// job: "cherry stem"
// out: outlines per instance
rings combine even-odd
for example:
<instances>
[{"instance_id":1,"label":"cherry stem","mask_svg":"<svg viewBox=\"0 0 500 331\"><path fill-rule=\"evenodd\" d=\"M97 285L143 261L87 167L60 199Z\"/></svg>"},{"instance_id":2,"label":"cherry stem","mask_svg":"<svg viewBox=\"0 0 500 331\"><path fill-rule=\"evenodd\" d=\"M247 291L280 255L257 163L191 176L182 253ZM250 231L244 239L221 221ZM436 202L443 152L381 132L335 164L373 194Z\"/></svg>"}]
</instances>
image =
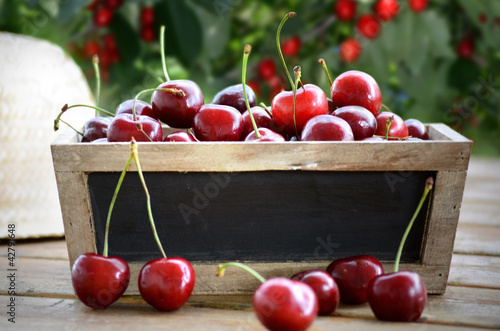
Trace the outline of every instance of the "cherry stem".
<instances>
[{"instance_id":1,"label":"cherry stem","mask_svg":"<svg viewBox=\"0 0 500 331\"><path fill-rule=\"evenodd\" d=\"M164 51L165 44L165 40L164 42L165 36L165 27L163 24L160 29L160 41L161 57L163 72L165 76L167 82L171 81L167 71L165 55L165 49Z\"/></svg>"},{"instance_id":2,"label":"cherry stem","mask_svg":"<svg viewBox=\"0 0 500 331\"><path fill-rule=\"evenodd\" d=\"M252 125L254 129L256 138L260 140L261 136L259 132L254 118L251 109L248 99L246 88L246 74L248 59L249 55L251 51L251 45L247 44L244 48L243 60L242 69L242 84L243 92L245 100L246 107L249 113L249 115Z\"/></svg>"},{"instance_id":3,"label":"cherry stem","mask_svg":"<svg viewBox=\"0 0 500 331\"><path fill-rule=\"evenodd\" d=\"M280 37L280 33L285 22L290 18L296 16L296 12L290 12L285 15L281 21L276 34L276 45L279 55L281 61L290 84L293 89L294 83L287 67L281 48Z\"/></svg>"},{"instance_id":4,"label":"cherry stem","mask_svg":"<svg viewBox=\"0 0 500 331\"><path fill-rule=\"evenodd\" d=\"M394 116L392 116L390 117L386 120L386 122L385 139L388 140L389 138L388 133L389 135L389 129L394 120Z\"/></svg>"},{"instance_id":5,"label":"cherry stem","mask_svg":"<svg viewBox=\"0 0 500 331\"><path fill-rule=\"evenodd\" d=\"M329 72L326 62L323 58L321 58L317 61L320 63L326 74L330 85L329 87L330 89L333 83L332 79Z\"/></svg>"},{"instance_id":6,"label":"cherry stem","mask_svg":"<svg viewBox=\"0 0 500 331\"><path fill-rule=\"evenodd\" d=\"M99 60L98 55L94 55L92 59L92 61L96 77L96 92L95 90L96 106L100 105L99 104L100 97L101 81L101 77L100 73ZM96 118L98 116L97 109L95 114Z\"/></svg>"},{"instance_id":7,"label":"cherry stem","mask_svg":"<svg viewBox=\"0 0 500 331\"><path fill-rule=\"evenodd\" d=\"M260 102L260 106L264 108L266 111L271 117L271 118L273 117L272 113L269 109L264 103L265 102Z\"/></svg>"},{"instance_id":8,"label":"cherry stem","mask_svg":"<svg viewBox=\"0 0 500 331\"><path fill-rule=\"evenodd\" d=\"M104 241L103 256L107 257L108 255L108 245L109 229L112 212L120 189L123 182L123 180L127 171L132 160L132 154L130 154L128 158L124 168L119 179L112 198L109 208L106 223L105 236Z\"/></svg>"},{"instance_id":9,"label":"cherry stem","mask_svg":"<svg viewBox=\"0 0 500 331\"><path fill-rule=\"evenodd\" d=\"M389 112L393 113L392 112L392 111L389 107L384 104L382 104L382 108L383 108Z\"/></svg>"},{"instance_id":10,"label":"cherry stem","mask_svg":"<svg viewBox=\"0 0 500 331\"><path fill-rule=\"evenodd\" d=\"M139 176L145 192L147 201L147 207L148 215L151 226L155 240L161 253L164 258L168 258L167 257L164 250L158 235L153 217L152 213L150 196L141 168L139 160L138 149L137 143L134 138L132 138L131 145L131 158L132 156L136 165L137 171Z\"/></svg>"},{"instance_id":11,"label":"cherry stem","mask_svg":"<svg viewBox=\"0 0 500 331\"><path fill-rule=\"evenodd\" d=\"M292 108L293 114L293 118L295 133L298 139L298 132L296 122L296 98L298 83L300 82L301 74L301 70L300 66L295 66L293 70L294 72L295 78L295 82L293 86L293 110ZM305 94L305 89L304 92Z\"/></svg>"},{"instance_id":12,"label":"cherry stem","mask_svg":"<svg viewBox=\"0 0 500 331\"><path fill-rule=\"evenodd\" d=\"M428 194L433 187L434 181L433 177L429 177L426 181L425 188L423 194L415 212L406 229L403 235L396 257L394 265L394 272L399 272L399 265L402 253L403 248L408 235L412 227L415 220L418 215L425 200Z\"/></svg>"},{"instance_id":13,"label":"cherry stem","mask_svg":"<svg viewBox=\"0 0 500 331\"><path fill-rule=\"evenodd\" d=\"M69 109L77 107L85 107L94 109L103 113L110 116L114 117L114 114L104 109L94 106L80 104L69 106L67 105L69 104L65 104L61 109L60 113L57 116L54 120L54 131L60 130L59 129L59 123L60 121L71 127L74 130L79 133L81 133L68 124L61 119L61 116Z\"/></svg>"},{"instance_id":14,"label":"cherry stem","mask_svg":"<svg viewBox=\"0 0 500 331\"><path fill-rule=\"evenodd\" d=\"M264 277L254 270L244 264L237 262L226 262L228 263L220 264L218 267L216 274L219 277L223 277L225 273L225 269L229 266L233 266L238 267L248 272L263 284L266 280Z\"/></svg>"},{"instance_id":15,"label":"cherry stem","mask_svg":"<svg viewBox=\"0 0 500 331\"><path fill-rule=\"evenodd\" d=\"M60 120L61 122L65 124L72 129L78 134L82 136L83 136L83 133L78 130L71 125L65 121L61 119Z\"/></svg>"}]
</instances>

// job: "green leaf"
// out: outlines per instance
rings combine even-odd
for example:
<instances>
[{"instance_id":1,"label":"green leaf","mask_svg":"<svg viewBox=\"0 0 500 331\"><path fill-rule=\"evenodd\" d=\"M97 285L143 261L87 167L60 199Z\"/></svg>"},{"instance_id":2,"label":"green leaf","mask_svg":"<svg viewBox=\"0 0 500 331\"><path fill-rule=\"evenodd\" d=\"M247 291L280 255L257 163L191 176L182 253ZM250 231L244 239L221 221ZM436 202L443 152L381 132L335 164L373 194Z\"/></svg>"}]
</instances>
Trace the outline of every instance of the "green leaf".
<instances>
[{"instance_id":1,"label":"green leaf","mask_svg":"<svg viewBox=\"0 0 500 331\"><path fill-rule=\"evenodd\" d=\"M132 63L139 55L141 46L138 38L136 37L137 33L126 19L121 13L117 11L114 15L110 28L114 35L120 54L121 61L126 64Z\"/></svg>"}]
</instances>

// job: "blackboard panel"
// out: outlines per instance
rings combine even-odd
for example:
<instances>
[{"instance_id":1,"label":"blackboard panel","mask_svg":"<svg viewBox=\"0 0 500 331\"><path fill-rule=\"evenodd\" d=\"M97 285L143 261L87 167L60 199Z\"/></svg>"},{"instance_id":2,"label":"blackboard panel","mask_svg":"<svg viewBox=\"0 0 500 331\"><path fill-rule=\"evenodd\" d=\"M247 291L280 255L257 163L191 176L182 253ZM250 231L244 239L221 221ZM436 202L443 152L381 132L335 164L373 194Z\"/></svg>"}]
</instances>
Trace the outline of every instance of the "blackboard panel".
<instances>
[{"instance_id":1,"label":"blackboard panel","mask_svg":"<svg viewBox=\"0 0 500 331\"><path fill-rule=\"evenodd\" d=\"M418 204L427 178L435 172L331 172L301 171L265 171L263 172L215 173L197 172L193 173L153 172L144 174L152 199L153 216L166 253L170 256L180 256L192 261L217 261L236 260L259 261L293 261L326 260L360 254L371 254L383 261L394 260L402 235ZM129 261L145 261L160 257L148 220L145 195L137 173L130 172L126 175L114 209L110 227L109 255L118 255ZM90 173L88 183L96 232L97 252L102 253L106 216L120 173ZM409 262L419 260L424 233L428 204L426 202L406 242L402 259Z\"/></svg>"}]
</instances>

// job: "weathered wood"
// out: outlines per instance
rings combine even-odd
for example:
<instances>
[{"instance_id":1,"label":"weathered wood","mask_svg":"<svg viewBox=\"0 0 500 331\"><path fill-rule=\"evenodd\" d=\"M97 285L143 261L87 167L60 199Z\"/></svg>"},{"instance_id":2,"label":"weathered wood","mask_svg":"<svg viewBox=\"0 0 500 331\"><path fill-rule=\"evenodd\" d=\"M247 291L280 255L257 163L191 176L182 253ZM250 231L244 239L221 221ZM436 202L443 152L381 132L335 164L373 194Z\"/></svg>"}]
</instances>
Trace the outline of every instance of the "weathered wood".
<instances>
[{"instance_id":1,"label":"weathered wood","mask_svg":"<svg viewBox=\"0 0 500 331\"><path fill-rule=\"evenodd\" d=\"M450 270L449 283L450 285L463 286L469 286L487 288L500 289L500 256L486 256L468 255L454 254L452 260L452 265Z\"/></svg>"},{"instance_id":2,"label":"weathered wood","mask_svg":"<svg viewBox=\"0 0 500 331\"><path fill-rule=\"evenodd\" d=\"M489 225L463 224L459 223L457 231L457 235L455 240L454 251L457 253L481 255L491 255L500 256L500 226Z\"/></svg>"}]
</instances>

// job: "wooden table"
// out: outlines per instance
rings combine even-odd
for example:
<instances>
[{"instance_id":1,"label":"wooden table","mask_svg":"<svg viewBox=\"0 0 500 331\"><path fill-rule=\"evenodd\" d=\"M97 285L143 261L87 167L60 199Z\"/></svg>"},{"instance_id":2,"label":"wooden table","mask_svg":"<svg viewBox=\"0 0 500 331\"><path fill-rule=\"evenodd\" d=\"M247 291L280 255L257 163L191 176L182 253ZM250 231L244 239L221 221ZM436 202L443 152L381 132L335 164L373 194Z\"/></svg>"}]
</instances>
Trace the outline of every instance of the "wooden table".
<instances>
[{"instance_id":1,"label":"wooden table","mask_svg":"<svg viewBox=\"0 0 500 331\"><path fill-rule=\"evenodd\" d=\"M7 293L10 287L8 249L5 239L0 246L1 264L0 283L0 330L74 330L99 329L126 330L149 329L195 330L264 330L251 310L251 297L194 297L178 311L167 313L156 311L149 306L139 297L126 297L104 310L96 311L88 308L76 299L72 288L66 244L63 239L35 241L17 241L15 265L15 324L9 322L9 304L12 296ZM471 158L447 289L445 295L431 295L419 323L392 323L376 321L368 305L354 306L341 305L332 316L317 318L309 330L398 330L402 328L414 330L500 329L500 159Z\"/></svg>"}]
</instances>

